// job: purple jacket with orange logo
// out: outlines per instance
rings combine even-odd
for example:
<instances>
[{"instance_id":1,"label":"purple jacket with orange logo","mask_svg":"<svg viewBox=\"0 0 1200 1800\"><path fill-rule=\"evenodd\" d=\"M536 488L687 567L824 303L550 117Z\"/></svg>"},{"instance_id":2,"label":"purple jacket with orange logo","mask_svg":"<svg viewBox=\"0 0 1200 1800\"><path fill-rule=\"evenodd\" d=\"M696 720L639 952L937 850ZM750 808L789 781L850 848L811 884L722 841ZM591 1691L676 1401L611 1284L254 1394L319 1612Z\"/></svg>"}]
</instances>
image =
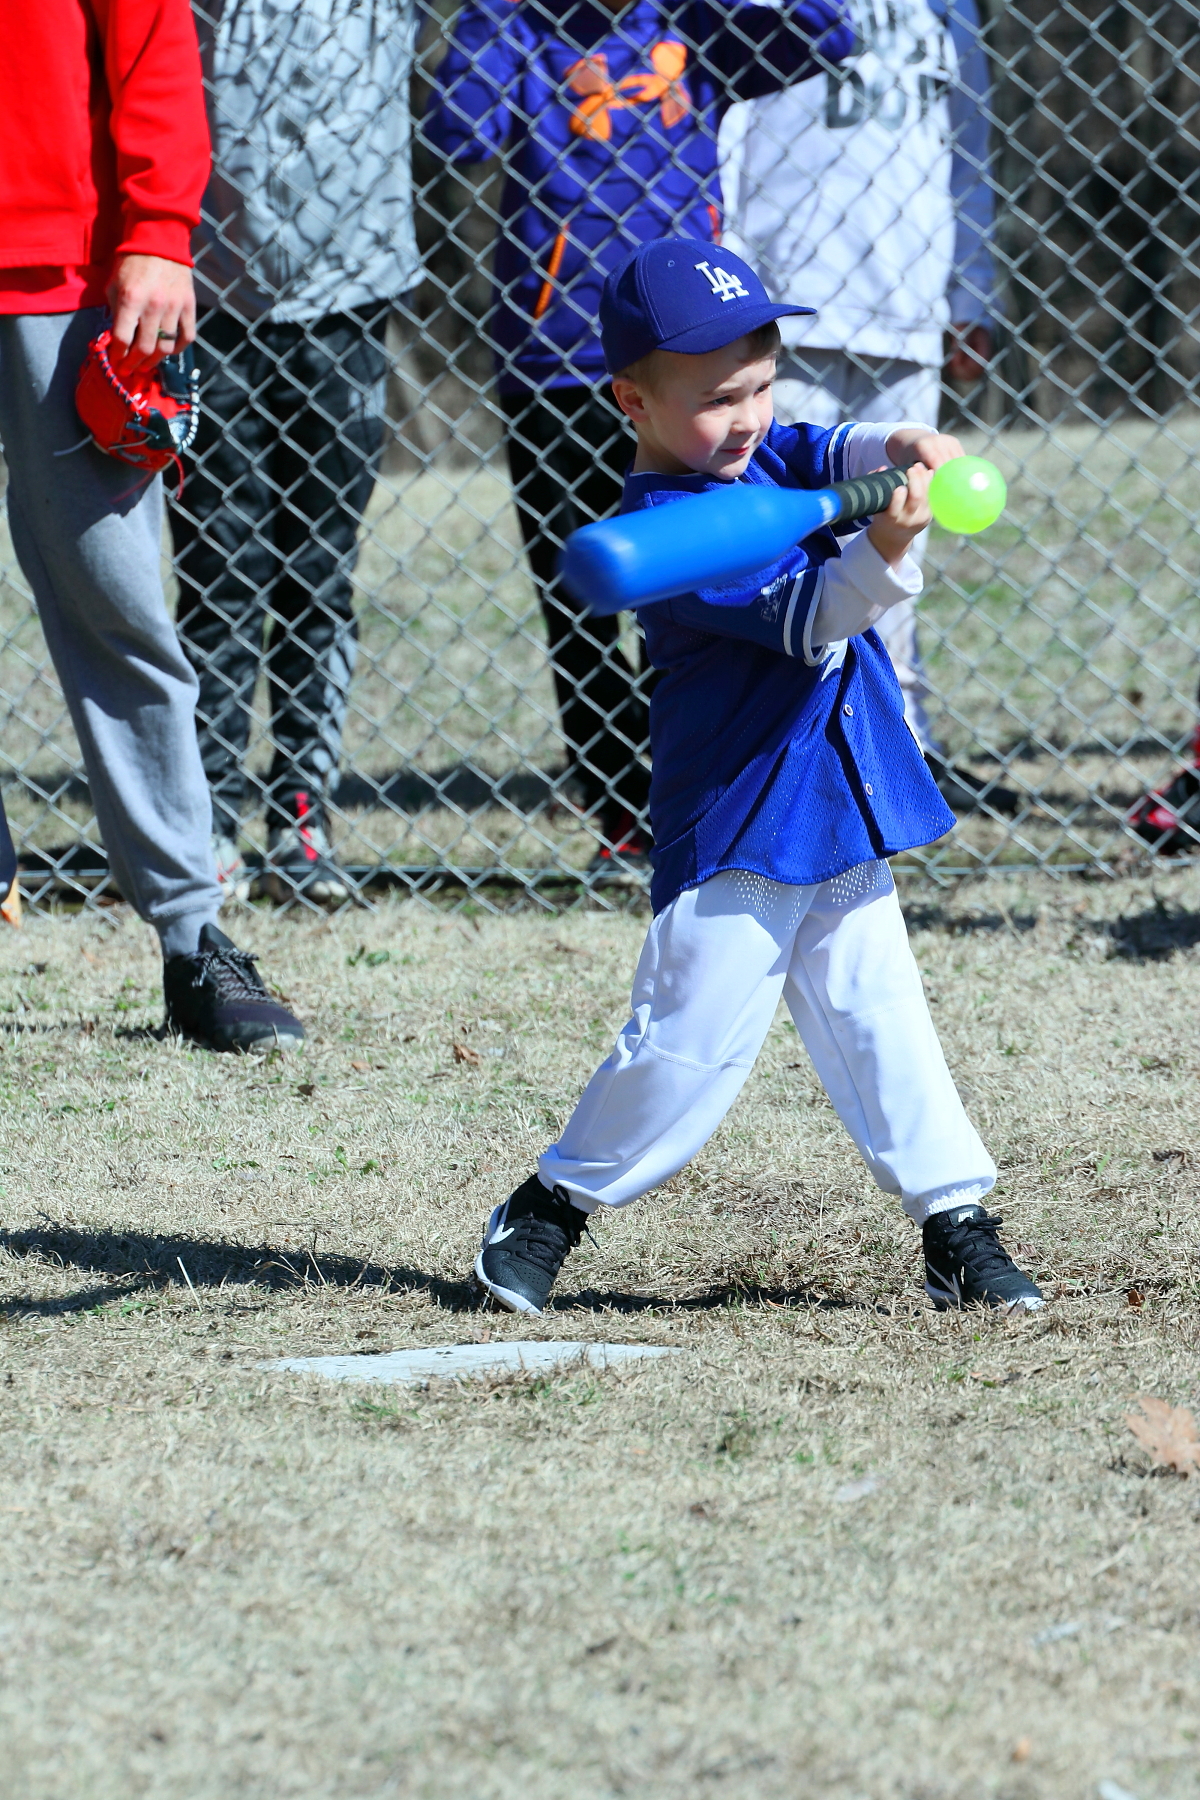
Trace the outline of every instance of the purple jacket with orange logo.
<instances>
[{"instance_id":1,"label":"purple jacket with orange logo","mask_svg":"<svg viewBox=\"0 0 1200 1800\"><path fill-rule=\"evenodd\" d=\"M508 147L495 268L495 310L486 327L497 347L500 391L595 383L606 378L597 325L601 287L608 272L636 245L671 233L719 242L721 215L716 139L721 116L732 102L763 96L842 60L854 47L854 32L840 0L785 0L781 8L735 0L694 0L681 6L637 0L616 14L590 0L468 0L455 22L423 128L428 139L454 161L478 163Z\"/></svg>"}]
</instances>

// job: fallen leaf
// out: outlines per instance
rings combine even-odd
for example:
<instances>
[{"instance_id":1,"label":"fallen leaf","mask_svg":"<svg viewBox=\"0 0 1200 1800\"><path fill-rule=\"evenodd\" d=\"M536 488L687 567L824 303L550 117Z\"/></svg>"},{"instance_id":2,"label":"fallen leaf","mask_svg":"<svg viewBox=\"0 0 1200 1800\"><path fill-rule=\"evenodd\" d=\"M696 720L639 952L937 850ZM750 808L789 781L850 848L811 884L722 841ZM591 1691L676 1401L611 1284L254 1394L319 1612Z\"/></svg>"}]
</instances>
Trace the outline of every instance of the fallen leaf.
<instances>
[{"instance_id":1,"label":"fallen leaf","mask_svg":"<svg viewBox=\"0 0 1200 1800\"><path fill-rule=\"evenodd\" d=\"M306 1098L311 1098L315 1091L315 1084L310 1082L297 1085L296 1091L297 1095Z\"/></svg>"},{"instance_id":2,"label":"fallen leaf","mask_svg":"<svg viewBox=\"0 0 1200 1800\"><path fill-rule=\"evenodd\" d=\"M1022 1737L1015 1744L1011 1753L1011 1761L1019 1763L1028 1760L1033 1746L1029 1737Z\"/></svg>"},{"instance_id":3,"label":"fallen leaf","mask_svg":"<svg viewBox=\"0 0 1200 1800\"><path fill-rule=\"evenodd\" d=\"M350 1065L351 1069L358 1072L369 1072L370 1064L366 1062L355 1060L351 1060Z\"/></svg>"},{"instance_id":4,"label":"fallen leaf","mask_svg":"<svg viewBox=\"0 0 1200 1800\"><path fill-rule=\"evenodd\" d=\"M1168 1468L1183 1476L1200 1469L1200 1438L1193 1415L1189 1409L1181 1406L1172 1408L1163 1400L1149 1396L1140 1396L1134 1403L1142 1408L1143 1417L1133 1413L1126 1415L1126 1424L1142 1446L1147 1450L1156 1466Z\"/></svg>"},{"instance_id":5,"label":"fallen leaf","mask_svg":"<svg viewBox=\"0 0 1200 1800\"><path fill-rule=\"evenodd\" d=\"M1132 1287L1126 1291L1126 1297L1128 1305L1132 1308L1139 1309L1143 1306L1145 1297L1144 1292L1136 1287Z\"/></svg>"},{"instance_id":6,"label":"fallen leaf","mask_svg":"<svg viewBox=\"0 0 1200 1800\"><path fill-rule=\"evenodd\" d=\"M470 1066L478 1066L481 1062L481 1057L475 1049L465 1043L455 1042L452 1047L455 1062L466 1064Z\"/></svg>"}]
</instances>

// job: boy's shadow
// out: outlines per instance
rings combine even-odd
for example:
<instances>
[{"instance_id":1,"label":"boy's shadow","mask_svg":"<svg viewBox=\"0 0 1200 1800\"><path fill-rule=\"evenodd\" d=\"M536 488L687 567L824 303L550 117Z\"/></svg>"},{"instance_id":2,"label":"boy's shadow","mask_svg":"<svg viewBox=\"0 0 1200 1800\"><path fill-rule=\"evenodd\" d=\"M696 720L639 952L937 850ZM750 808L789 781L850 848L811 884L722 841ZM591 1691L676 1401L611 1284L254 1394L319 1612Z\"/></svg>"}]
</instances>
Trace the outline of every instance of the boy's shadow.
<instances>
[{"instance_id":1,"label":"boy's shadow","mask_svg":"<svg viewBox=\"0 0 1200 1800\"><path fill-rule=\"evenodd\" d=\"M439 1308L454 1313L477 1312L486 1302L469 1281L449 1281L416 1269L314 1250L247 1245L192 1237L113 1230L78 1230L49 1220L40 1228L0 1232L0 1247L11 1255L106 1277L74 1293L43 1299L26 1296L0 1300L0 1316L62 1316L78 1313L147 1291L220 1290L234 1308L257 1292L317 1291L323 1288L354 1289L386 1294L423 1293ZM548 1310L556 1314L585 1311L624 1315L652 1312L695 1312L768 1304L775 1308L813 1307L829 1312L863 1303L805 1287L769 1287L727 1280L686 1296L588 1289L556 1296Z\"/></svg>"},{"instance_id":2,"label":"boy's shadow","mask_svg":"<svg viewBox=\"0 0 1200 1800\"><path fill-rule=\"evenodd\" d=\"M655 1311L680 1313L716 1311L733 1307L751 1307L762 1304L778 1309L807 1307L827 1311L858 1307L864 1304L847 1296L838 1296L806 1287L764 1287L758 1284L724 1281L686 1296L667 1296L612 1290L584 1289L575 1294L555 1295L547 1309L552 1312L588 1311L633 1314Z\"/></svg>"},{"instance_id":3,"label":"boy's shadow","mask_svg":"<svg viewBox=\"0 0 1200 1800\"><path fill-rule=\"evenodd\" d=\"M31 1314L51 1316L80 1312L149 1289L221 1289L232 1303L257 1291L275 1292L325 1288L381 1290L389 1294L424 1291L439 1307L456 1312L478 1310L479 1300L469 1283L447 1281L407 1267L390 1267L365 1259L293 1248L259 1247L191 1237L112 1230L76 1230L48 1220L44 1228L0 1232L0 1246L11 1254L106 1276L107 1280L70 1295L41 1300L26 1298L0 1301L0 1315Z\"/></svg>"}]
</instances>

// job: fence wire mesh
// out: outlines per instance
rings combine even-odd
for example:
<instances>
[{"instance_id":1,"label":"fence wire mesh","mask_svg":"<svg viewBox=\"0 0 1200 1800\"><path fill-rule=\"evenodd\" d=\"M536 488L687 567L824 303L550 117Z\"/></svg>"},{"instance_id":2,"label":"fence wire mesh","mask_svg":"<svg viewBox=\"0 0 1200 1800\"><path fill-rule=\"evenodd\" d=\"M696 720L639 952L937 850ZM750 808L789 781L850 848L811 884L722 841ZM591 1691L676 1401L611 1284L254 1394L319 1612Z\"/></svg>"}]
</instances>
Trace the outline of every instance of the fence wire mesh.
<instances>
[{"instance_id":1,"label":"fence wire mesh","mask_svg":"<svg viewBox=\"0 0 1200 1800\"><path fill-rule=\"evenodd\" d=\"M958 830L913 860L935 874L1009 867L1110 868L1134 846L1129 809L1177 768L1194 726L1198 609L1191 511L1196 489L1200 9L1187 3L1005 5L971 0L855 0L856 47L846 59L810 52L822 5L580 5L487 0L420 14L405 0L205 0L197 9L216 159L198 246L204 424L163 544L168 593L201 682L200 733L219 834L246 854L245 882L295 897L285 851L298 830L324 827L347 893L450 888L493 905L622 896L643 887L649 685L635 621L583 617L554 581L555 554L568 529L613 509L633 443L600 378L593 328L599 278L632 243L671 231L739 248L781 298L812 299L819 317L788 336L780 369L780 416L929 417L1001 465L1010 487L1004 520L975 540L931 533L914 640L903 619L891 642L916 722L954 795ZM0 768L30 896L102 890L105 866L76 743L8 538L0 546ZM1160 850L1198 843L1180 806Z\"/></svg>"}]
</instances>

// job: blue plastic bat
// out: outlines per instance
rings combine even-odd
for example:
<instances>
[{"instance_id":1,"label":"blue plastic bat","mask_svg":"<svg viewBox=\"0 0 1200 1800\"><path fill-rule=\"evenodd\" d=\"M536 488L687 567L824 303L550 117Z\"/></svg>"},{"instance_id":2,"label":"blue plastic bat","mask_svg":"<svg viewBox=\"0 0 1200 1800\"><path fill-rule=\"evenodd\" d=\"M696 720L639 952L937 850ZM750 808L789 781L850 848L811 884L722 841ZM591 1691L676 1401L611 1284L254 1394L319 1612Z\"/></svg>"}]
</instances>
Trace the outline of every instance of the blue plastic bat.
<instances>
[{"instance_id":1,"label":"blue plastic bat","mask_svg":"<svg viewBox=\"0 0 1200 1800\"><path fill-rule=\"evenodd\" d=\"M904 470L892 469L814 491L735 482L722 489L582 527L567 538L561 560L562 579L574 597L598 614L610 614L699 589L728 584L771 564L822 525L870 516L885 509L892 494L908 480Z\"/></svg>"}]
</instances>

